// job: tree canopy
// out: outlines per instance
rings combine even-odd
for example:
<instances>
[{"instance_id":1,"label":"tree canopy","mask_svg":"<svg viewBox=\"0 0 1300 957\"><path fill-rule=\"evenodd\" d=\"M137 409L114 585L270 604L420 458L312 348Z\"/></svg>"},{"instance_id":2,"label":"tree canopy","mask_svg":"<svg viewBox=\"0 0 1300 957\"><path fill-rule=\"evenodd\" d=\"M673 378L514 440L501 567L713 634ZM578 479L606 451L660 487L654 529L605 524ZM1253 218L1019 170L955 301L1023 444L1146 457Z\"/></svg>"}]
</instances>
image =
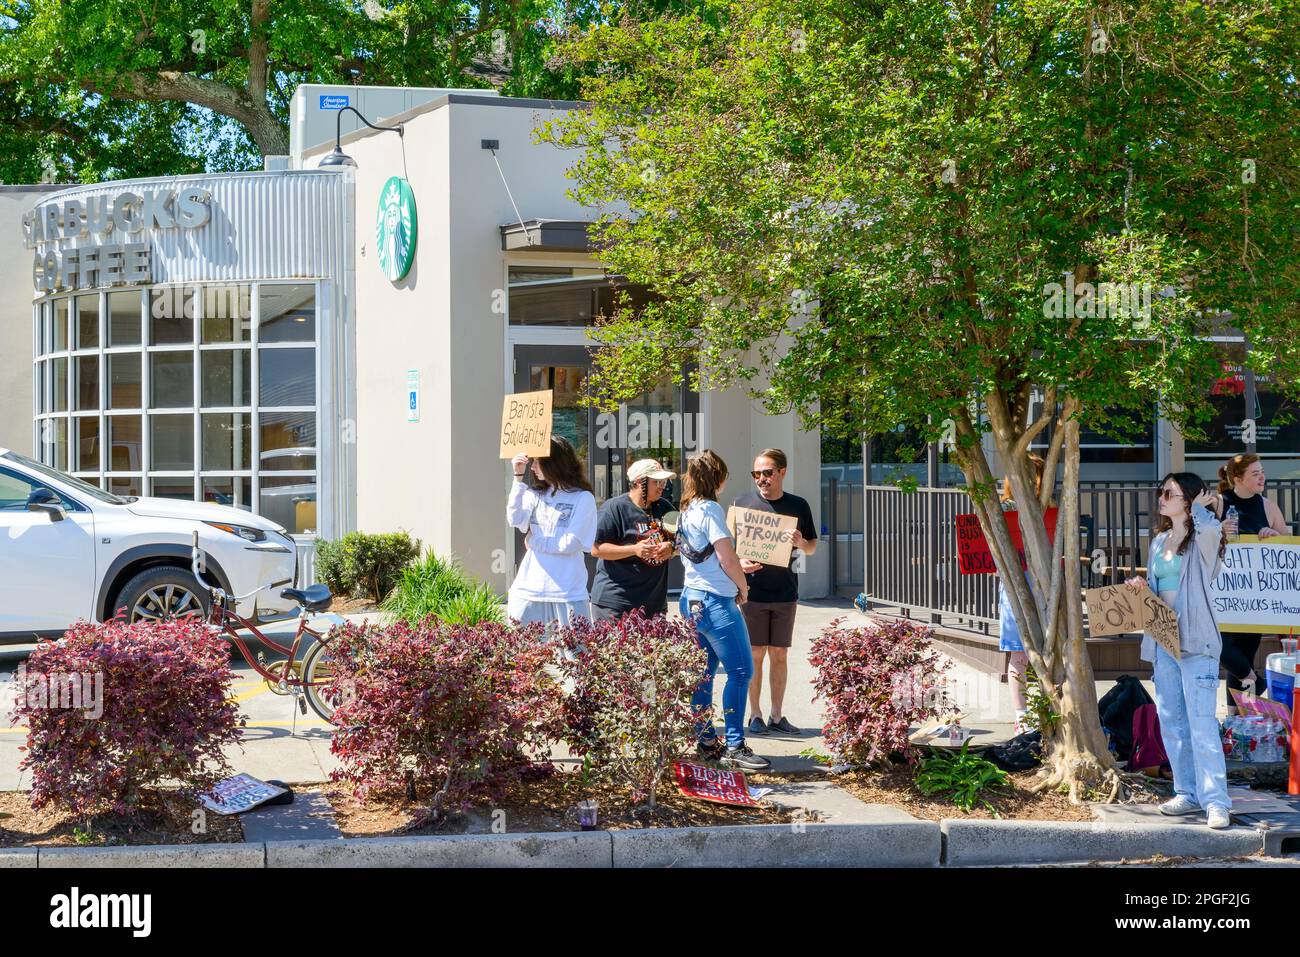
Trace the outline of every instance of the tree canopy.
<instances>
[{"instance_id":1,"label":"tree canopy","mask_svg":"<svg viewBox=\"0 0 1300 957\"><path fill-rule=\"evenodd\" d=\"M576 93L576 72L553 57L553 46L570 25L581 27L600 14L592 0L496 0L474 3L433 0L117 0L0 0L0 178L6 181L71 180L216 169L256 168L264 155L288 152L288 104L298 83L479 87L494 85L513 95L564 97Z\"/></svg>"},{"instance_id":2,"label":"tree canopy","mask_svg":"<svg viewBox=\"0 0 1300 957\"><path fill-rule=\"evenodd\" d=\"M1295 395L1300 374L1300 108L1294 67L1300 15L1292 2L989 2L843 3L836 0L715 0L707 13L597 26L570 46L592 108L548 127L543 136L576 149L574 197L606 211L599 230L607 266L662 296L638 315L617 315L601 329L595 383L605 401L628 398L650 377L675 374L685 358L700 355L699 388L746 382L771 412L798 411L806 424L871 434L907 424L936 439L951 421L962 469L1016 609L1035 669L1066 714L1058 758L1074 767L1108 768L1084 646L1078 595L1077 536L1062 535L1049 547L1036 497L1026 454L1034 437L1051 435L1049 475L1064 461L1067 485L1077 482L1079 424L1122 435L1154 407L1187 430L1206 420L1220 357L1206 333L1228 324L1249 335L1252 365ZM1025 587L1000 513L991 502L990 444L1021 505L1035 596ZM1077 518L1077 498L1062 505L1064 528ZM1042 413L1031 419L1033 393L1043 395Z\"/></svg>"}]
</instances>

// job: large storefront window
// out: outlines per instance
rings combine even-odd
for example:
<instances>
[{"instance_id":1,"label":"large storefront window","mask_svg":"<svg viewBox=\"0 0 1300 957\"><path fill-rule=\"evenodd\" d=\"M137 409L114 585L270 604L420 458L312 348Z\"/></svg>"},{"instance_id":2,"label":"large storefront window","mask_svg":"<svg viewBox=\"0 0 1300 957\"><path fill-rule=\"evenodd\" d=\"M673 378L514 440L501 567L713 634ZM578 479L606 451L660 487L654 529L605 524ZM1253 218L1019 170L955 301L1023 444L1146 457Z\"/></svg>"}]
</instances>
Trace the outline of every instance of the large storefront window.
<instances>
[{"instance_id":1,"label":"large storefront window","mask_svg":"<svg viewBox=\"0 0 1300 957\"><path fill-rule=\"evenodd\" d=\"M1242 341L1220 343L1220 374L1210 386L1210 400L1214 408L1214 416L1203 428L1207 434L1205 439L1186 439L1185 458L1188 470L1208 479L1217 479L1217 470L1230 456L1252 450L1262 457L1269 479L1300 479L1300 421L1292 421L1300 410L1277 391L1271 377L1255 373L1249 367L1247 345ZM1247 428L1254 424L1254 442L1249 444Z\"/></svg>"},{"instance_id":2,"label":"large storefront window","mask_svg":"<svg viewBox=\"0 0 1300 957\"><path fill-rule=\"evenodd\" d=\"M318 470L317 285L311 282L139 288L53 297L35 305L37 444L42 461L117 494L205 501L256 511L296 534L316 534Z\"/></svg>"}]
</instances>

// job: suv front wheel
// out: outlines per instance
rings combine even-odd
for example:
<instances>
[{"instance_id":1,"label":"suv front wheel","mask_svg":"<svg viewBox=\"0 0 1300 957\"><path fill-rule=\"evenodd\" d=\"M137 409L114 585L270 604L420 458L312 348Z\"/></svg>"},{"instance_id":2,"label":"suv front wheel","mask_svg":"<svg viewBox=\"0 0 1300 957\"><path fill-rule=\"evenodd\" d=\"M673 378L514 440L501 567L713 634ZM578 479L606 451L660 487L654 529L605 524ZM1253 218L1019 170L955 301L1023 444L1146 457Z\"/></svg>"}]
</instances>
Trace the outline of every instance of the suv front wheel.
<instances>
[{"instance_id":1,"label":"suv front wheel","mask_svg":"<svg viewBox=\"0 0 1300 957\"><path fill-rule=\"evenodd\" d=\"M132 577L121 590L114 606L114 611L125 608L127 622L170 620L186 618L206 619L209 602L208 590L200 587L191 572L172 566L161 566L147 569Z\"/></svg>"}]
</instances>

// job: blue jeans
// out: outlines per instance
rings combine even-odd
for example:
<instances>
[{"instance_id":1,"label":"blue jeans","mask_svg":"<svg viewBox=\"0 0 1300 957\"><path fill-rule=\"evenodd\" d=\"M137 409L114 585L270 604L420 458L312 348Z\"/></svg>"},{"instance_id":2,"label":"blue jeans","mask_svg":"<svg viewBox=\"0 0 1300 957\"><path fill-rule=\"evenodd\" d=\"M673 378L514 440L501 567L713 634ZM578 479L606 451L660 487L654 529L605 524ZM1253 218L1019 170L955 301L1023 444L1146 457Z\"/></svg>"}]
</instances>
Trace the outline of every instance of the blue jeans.
<instances>
[{"instance_id":1,"label":"blue jeans","mask_svg":"<svg viewBox=\"0 0 1300 957\"><path fill-rule=\"evenodd\" d=\"M1215 715L1219 668L1219 659L1204 655L1185 655L1180 659L1174 658L1157 645L1154 666L1155 701L1160 722L1161 736L1173 772L1175 793L1196 801L1203 808L1219 807L1230 809L1231 803L1227 790L1225 760L1217 720Z\"/></svg>"},{"instance_id":2,"label":"blue jeans","mask_svg":"<svg viewBox=\"0 0 1300 957\"><path fill-rule=\"evenodd\" d=\"M706 716L696 725L696 734L700 741L709 742L717 738L711 720L712 712L714 675L720 661L726 670L727 680L722 696L726 745L732 749L744 745L744 718L749 683L753 673L753 658L745 621L734 599L697 589L683 589L679 605L682 615L693 618L696 627L697 639L709 656L706 671L692 698L693 710ZM689 605L693 601L702 602L702 609L693 617Z\"/></svg>"}]
</instances>

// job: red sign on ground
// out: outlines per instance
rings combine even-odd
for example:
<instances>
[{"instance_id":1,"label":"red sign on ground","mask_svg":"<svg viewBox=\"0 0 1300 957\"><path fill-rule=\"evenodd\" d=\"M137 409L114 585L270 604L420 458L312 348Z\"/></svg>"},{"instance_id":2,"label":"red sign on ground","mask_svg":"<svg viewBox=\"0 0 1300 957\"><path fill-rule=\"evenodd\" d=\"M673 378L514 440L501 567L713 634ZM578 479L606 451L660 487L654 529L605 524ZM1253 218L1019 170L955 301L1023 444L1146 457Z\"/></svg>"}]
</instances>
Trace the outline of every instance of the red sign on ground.
<instances>
[{"instance_id":1,"label":"red sign on ground","mask_svg":"<svg viewBox=\"0 0 1300 957\"><path fill-rule=\"evenodd\" d=\"M743 772L720 770L716 768L684 761L675 761L674 771L679 790L686 796L719 803L756 807L757 801L750 795Z\"/></svg>"},{"instance_id":2,"label":"red sign on ground","mask_svg":"<svg viewBox=\"0 0 1300 957\"><path fill-rule=\"evenodd\" d=\"M959 565L961 574L995 574L996 570L991 552L975 514L960 514L955 516ZM1023 539L1019 524L1018 511L1004 512L1013 544L1020 554L1022 567L1026 567L1023 549ZM1044 514L1045 527L1050 541L1054 542L1058 509L1052 506Z\"/></svg>"}]
</instances>

